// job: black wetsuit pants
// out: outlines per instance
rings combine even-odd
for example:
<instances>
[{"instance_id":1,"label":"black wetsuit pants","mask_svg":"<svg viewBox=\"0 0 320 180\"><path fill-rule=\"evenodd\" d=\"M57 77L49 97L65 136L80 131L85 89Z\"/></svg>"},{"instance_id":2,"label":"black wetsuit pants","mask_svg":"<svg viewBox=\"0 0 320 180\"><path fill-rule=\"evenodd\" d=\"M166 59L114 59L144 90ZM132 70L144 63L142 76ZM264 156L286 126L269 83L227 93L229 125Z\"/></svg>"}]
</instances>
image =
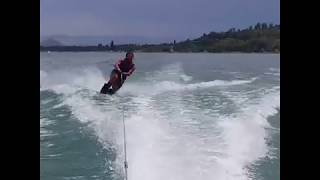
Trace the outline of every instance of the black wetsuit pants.
<instances>
[{"instance_id":1,"label":"black wetsuit pants","mask_svg":"<svg viewBox=\"0 0 320 180\"><path fill-rule=\"evenodd\" d=\"M111 94L111 95L115 93L118 89L120 89L124 81L126 80L127 76L120 73L118 70L114 69L113 69L110 75L110 79L112 79L115 74L119 75L117 76L121 78L121 81L119 85L119 88L115 90L111 88L110 90L111 85L112 85L110 81L107 83L105 83L100 92L100 93L105 94Z\"/></svg>"}]
</instances>

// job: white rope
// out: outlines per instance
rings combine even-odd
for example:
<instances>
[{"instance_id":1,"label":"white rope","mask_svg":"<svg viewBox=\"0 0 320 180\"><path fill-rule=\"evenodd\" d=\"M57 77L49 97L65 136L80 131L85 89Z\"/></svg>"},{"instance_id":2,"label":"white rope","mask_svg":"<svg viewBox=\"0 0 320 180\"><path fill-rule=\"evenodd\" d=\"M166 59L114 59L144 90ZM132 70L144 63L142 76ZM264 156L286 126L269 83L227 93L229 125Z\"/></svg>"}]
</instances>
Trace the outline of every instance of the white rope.
<instances>
[{"instance_id":1,"label":"white rope","mask_svg":"<svg viewBox=\"0 0 320 180\"><path fill-rule=\"evenodd\" d=\"M124 164L125 176L125 180L128 180L128 176L127 172L128 166L127 158L126 143L126 132L125 127L124 112L124 106L121 107L123 107L122 111L123 115L123 129L124 145L124 153L125 159Z\"/></svg>"}]
</instances>

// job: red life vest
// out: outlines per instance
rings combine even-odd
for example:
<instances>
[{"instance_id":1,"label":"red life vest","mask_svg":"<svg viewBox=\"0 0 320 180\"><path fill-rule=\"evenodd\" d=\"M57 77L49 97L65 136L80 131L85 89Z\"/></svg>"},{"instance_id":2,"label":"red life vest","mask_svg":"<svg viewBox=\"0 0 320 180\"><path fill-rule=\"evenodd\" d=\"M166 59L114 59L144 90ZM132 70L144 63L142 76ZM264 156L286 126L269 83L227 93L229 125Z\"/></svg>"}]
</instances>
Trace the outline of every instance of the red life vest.
<instances>
[{"instance_id":1,"label":"red life vest","mask_svg":"<svg viewBox=\"0 0 320 180\"><path fill-rule=\"evenodd\" d=\"M134 69L135 64L131 62L124 59L125 60L120 60L119 67L120 68L122 72L129 72L133 67Z\"/></svg>"}]
</instances>

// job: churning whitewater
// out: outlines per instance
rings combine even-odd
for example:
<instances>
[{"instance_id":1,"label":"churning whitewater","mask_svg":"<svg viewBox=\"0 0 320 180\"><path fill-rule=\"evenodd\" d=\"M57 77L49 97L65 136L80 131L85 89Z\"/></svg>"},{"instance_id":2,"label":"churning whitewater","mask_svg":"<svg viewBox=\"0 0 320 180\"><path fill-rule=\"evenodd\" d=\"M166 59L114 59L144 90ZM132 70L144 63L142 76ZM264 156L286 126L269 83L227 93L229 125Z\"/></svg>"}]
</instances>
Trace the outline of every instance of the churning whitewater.
<instances>
[{"instance_id":1,"label":"churning whitewater","mask_svg":"<svg viewBox=\"0 0 320 180\"><path fill-rule=\"evenodd\" d=\"M119 53L103 53L41 53L40 87L40 145L41 179L97 179L116 180L125 178L123 164L124 159L122 114L123 112L126 125L127 155L129 165L128 172L128 180L217 180L280 179L279 174L280 148L278 144L280 132L280 62L279 55L235 54L194 54L136 53L135 61L137 69L134 75L128 79L121 89L113 96L99 94L100 89L108 76L114 62L123 55Z\"/></svg>"}]
</instances>

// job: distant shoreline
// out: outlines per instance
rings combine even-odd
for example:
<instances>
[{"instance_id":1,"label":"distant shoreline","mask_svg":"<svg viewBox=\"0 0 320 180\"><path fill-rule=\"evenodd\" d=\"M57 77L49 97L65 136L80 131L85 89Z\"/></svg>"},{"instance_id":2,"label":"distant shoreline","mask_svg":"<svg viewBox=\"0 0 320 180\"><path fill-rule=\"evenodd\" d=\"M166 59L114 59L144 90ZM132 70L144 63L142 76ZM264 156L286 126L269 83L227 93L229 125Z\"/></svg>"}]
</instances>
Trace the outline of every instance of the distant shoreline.
<instances>
[{"instance_id":1,"label":"distant shoreline","mask_svg":"<svg viewBox=\"0 0 320 180\"><path fill-rule=\"evenodd\" d=\"M150 54L155 53L172 54L177 54L181 53L181 54L185 53L196 54L279 54L280 56L280 52L160 52L151 52L135 51L135 53L146 53ZM92 52L97 52L114 53L123 53L126 51L46 51L42 50L41 53L50 53L52 52L57 53L61 53L68 52L75 53Z\"/></svg>"},{"instance_id":2,"label":"distant shoreline","mask_svg":"<svg viewBox=\"0 0 320 180\"><path fill-rule=\"evenodd\" d=\"M203 52L212 53L273 53L280 54L280 25L276 25L263 23L258 23L254 26L251 26L243 30L232 28L225 32L211 32L207 34L204 33L201 37L192 40L188 39L177 43L175 39L171 42L158 44L117 44L112 40L109 45L107 44L100 44L87 46L71 45L63 45L53 39L47 41L53 43L49 45L40 44L40 51L65 52L104 52L113 51L118 52L131 50L137 52L166 52L199 53Z\"/></svg>"}]
</instances>

